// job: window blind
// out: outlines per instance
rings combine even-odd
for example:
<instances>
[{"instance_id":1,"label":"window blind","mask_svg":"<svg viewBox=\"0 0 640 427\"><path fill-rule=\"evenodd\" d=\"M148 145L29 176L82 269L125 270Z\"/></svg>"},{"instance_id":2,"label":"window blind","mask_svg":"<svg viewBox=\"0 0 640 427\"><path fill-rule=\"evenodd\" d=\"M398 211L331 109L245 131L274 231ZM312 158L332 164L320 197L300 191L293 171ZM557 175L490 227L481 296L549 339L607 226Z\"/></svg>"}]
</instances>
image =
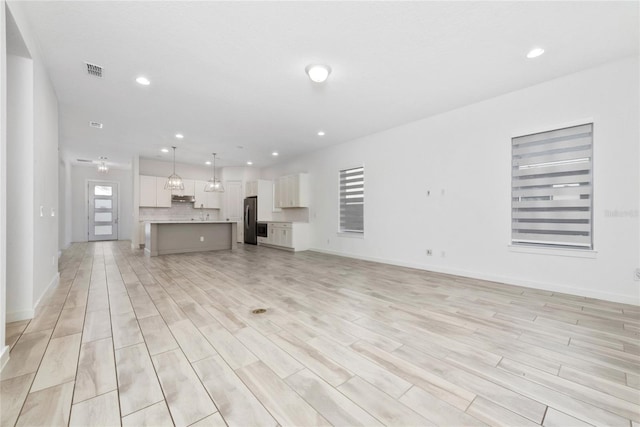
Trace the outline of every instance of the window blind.
<instances>
[{"instance_id":1,"label":"window blind","mask_svg":"<svg viewBox=\"0 0 640 427\"><path fill-rule=\"evenodd\" d=\"M591 249L593 245L592 234L593 182L592 165L593 123L577 126L512 138L512 244L522 244Z\"/></svg>"},{"instance_id":2,"label":"window blind","mask_svg":"<svg viewBox=\"0 0 640 427\"><path fill-rule=\"evenodd\" d=\"M340 171L340 232L349 232L364 233L363 213L364 201L364 167L346 169Z\"/></svg>"}]
</instances>

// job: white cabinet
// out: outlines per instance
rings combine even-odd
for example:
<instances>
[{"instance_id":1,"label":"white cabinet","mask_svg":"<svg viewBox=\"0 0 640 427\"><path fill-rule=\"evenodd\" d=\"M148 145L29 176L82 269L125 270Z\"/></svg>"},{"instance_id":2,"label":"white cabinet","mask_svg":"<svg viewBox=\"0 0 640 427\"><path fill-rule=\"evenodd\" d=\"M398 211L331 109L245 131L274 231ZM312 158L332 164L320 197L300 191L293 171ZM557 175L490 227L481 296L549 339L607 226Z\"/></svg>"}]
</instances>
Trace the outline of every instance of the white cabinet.
<instances>
[{"instance_id":1,"label":"white cabinet","mask_svg":"<svg viewBox=\"0 0 640 427\"><path fill-rule=\"evenodd\" d=\"M247 181L245 185L245 197L251 197L258 196L259 181Z\"/></svg>"},{"instance_id":2,"label":"white cabinet","mask_svg":"<svg viewBox=\"0 0 640 427\"><path fill-rule=\"evenodd\" d=\"M171 195L172 197L171 190L165 189L165 185L167 180L167 178L160 177L156 177L156 207L171 207Z\"/></svg>"},{"instance_id":3,"label":"white cabinet","mask_svg":"<svg viewBox=\"0 0 640 427\"><path fill-rule=\"evenodd\" d=\"M171 191L163 189L167 178L140 175L139 196L139 207L171 207Z\"/></svg>"},{"instance_id":4,"label":"white cabinet","mask_svg":"<svg viewBox=\"0 0 640 427\"><path fill-rule=\"evenodd\" d=\"M172 194L174 195L183 196L194 196L195 194L195 180L183 179L183 183L184 189L182 190L172 190Z\"/></svg>"},{"instance_id":5,"label":"white cabinet","mask_svg":"<svg viewBox=\"0 0 640 427\"><path fill-rule=\"evenodd\" d=\"M139 178L139 207L156 207L156 176L147 176L141 175Z\"/></svg>"},{"instance_id":6,"label":"white cabinet","mask_svg":"<svg viewBox=\"0 0 640 427\"><path fill-rule=\"evenodd\" d=\"M274 209L274 197L273 182L269 180L258 180L254 181L248 181L245 185L245 197L257 197L257 209L258 207L257 218L258 221L268 221L272 219L272 213Z\"/></svg>"},{"instance_id":7,"label":"white cabinet","mask_svg":"<svg viewBox=\"0 0 640 427\"><path fill-rule=\"evenodd\" d=\"M308 250L309 246L308 223L289 223L267 222L267 237L259 237L257 242L261 245L265 245L296 251Z\"/></svg>"},{"instance_id":8,"label":"white cabinet","mask_svg":"<svg viewBox=\"0 0 640 427\"><path fill-rule=\"evenodd\" d=\"M194 208L215 209L221 209L221 197L219 192L205 192L204 190L206 183L205 181L194 181L194 195L195 197Z\"/></svg>"},{"instance_id":9,"label":"white cabinet","mask_svg":"<svg viewBox=\"0 0 640 427\"><path fill-rule=\"evenodd\" d=\"M275 199L275 207L280 208L292 208L309 207L309 193L308 174L304 173L281 176L276 182Z\"/></svg>"}]
</instances>

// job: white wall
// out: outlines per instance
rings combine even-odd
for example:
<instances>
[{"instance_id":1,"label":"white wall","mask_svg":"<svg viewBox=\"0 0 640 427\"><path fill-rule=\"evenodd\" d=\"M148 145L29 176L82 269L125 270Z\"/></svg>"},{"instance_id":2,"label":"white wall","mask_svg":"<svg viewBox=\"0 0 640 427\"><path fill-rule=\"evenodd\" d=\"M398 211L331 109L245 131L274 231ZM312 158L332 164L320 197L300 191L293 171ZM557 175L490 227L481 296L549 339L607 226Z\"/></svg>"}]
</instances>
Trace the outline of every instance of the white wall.
<instances>
[{"instance_id":1,"label":"white wall","mask_svg":"<svg viewBox=\"0 0 640 427\"><path fill-rule=\"evenodd\" d=\"M34 104L34 191L33 195L38 216L34 220L34 260L33 264L34 278L34 297L33 301L34 307L48 287L54 284L58 277L58 200L58 103L56 94L47 74L42 61L34 60L34 90L36 102ZM44 215L38 215L41 207Z\"/></svg>"},{"instance_id":2,"label":"white wall","mask_svg":"<svg viewBox=\"0 0 640 427\"><path fill-rule=\"evenodd\" d=\"M142 175L158 176L162 177L171 175L173 171L173 163L171 162L161 161L143 158L139 158L139 174ZM176 162L176 174L177 174L184 179L199 180L206 181L211 178L212 168L205 165L200 166L196 165L180 163Z\"/></svg>"},{"instance_id":3,"label":"white wall","mask_svg":"<svg viewBox=\"0 0 640 427\"><path fill-rule=\"evenodd\" d=\"M0 0L0 236L6 236L6 200L7 176L6 169L7 165L6 154L6 128L7 124L6 109L6 39L5 0ZM5 345L6 339L6 244L6 238L0 238L0 370L4 367L9 357L9 347Z\"/></svg>"},{"instance_id":4,"label":"white wall","mask_svg":"<svg viewBox=\"0 0 640 427\"><path fill-rule=\"evenodd\" d=\"M119 197L119 225L118 236L119 240L130 240L132 236L133 208L132 204L133 198L133 185L132 170L109 169L108 175L98 173L96 165L71 165L71 219L72 231L71 238L73 242L86 242L88 238L87 234L88 230L87 217L87 186L89 180L96 181L106 181L118 183Z\"/></svg>"},{"instance_id":5,"label":"white wall","mask_svg":"<svg viewBox=\"0 0 640 427\"><path fill-rule=\"evenodd\" d=\"M33 159L34 155L33 134L33 60L15 55L7 55L7 74L8 82L7 105L7 118L8 122L7 137L8 142L7 149L7 197L10 202L7 207L7 221L9 225L6 236L8 249L7 256L7 281L8 285L7 304L12 317L27 318L32 316L33 299L34 223L36 215L34 205L34 178Z\"/></svg>"},{"instance_id":6,"label":"white wall","mask_svg":"<svg viewBox=\"0 0 640 427\"><path fill-rule=\"evenodd\" d=\"M58 231L59 241L58 245L60 251L65 249L71 244L71 212L70 208L71 202L71 167L68 161L61 159L59 160L58 181L58 197L59 195L58 206L59 210L58 215Z\"/></svg>"},{"instance_id":7,"label":"white wall","mask_svg":"<svg viewBox=\"0 0 640 427\"><path fill-rule=\"evenodd\" d=\"M561 78L313 153L262 173L268 179L287 173L308 171L310 175L313 246L318 250L362 258L580 295L639 304L639 283L633 280L634 268L640 267L638 165L639 151L638 58L630 58ZM511 136L561 127L585 119L594 121L594 252L591 257L566 256L573 252L548 250L541 253L524 253L510 250L510 176ZM338 173L341 168L365 165L365 239L338 236ZM612 211L629 212L627 216L611 216ZM426 248L433 249L433 256L426 257Z\"/></svg>"},{"instance_id":8,"label":"white wall","mask_svg":"<svg viewBox=\"0 0 640 427\"><path fill-rule=\"evenodd\" d=\"M7 55L7 136L7 197L9 202L7 206L7 272L6 319L17 320L32 317L34 309L48 288L57 283L58 223L57 216L58 180L58 121L57 98L49 79L36 43L19 2L9 2L6 25Z\"/></svg>"}]
</instances>

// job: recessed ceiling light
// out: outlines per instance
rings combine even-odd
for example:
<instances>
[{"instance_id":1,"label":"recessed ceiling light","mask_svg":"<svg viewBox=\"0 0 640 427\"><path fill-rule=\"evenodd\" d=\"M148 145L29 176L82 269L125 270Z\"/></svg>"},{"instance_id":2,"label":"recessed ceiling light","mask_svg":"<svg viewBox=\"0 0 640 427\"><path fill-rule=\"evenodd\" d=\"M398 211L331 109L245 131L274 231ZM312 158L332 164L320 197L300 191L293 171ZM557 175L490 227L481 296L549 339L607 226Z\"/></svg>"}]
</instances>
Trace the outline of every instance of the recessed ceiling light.
<instances>
[{"instance_id":1,"label":"recessed ceiling light","mask_svg":"<svg viewBox=\"0 0 640 427\"><path fill-rule=\"evenodd\" d=\"M279 154L279 153L274 151L273 153L272 151L272 156L278 156Z\"/></svg>"},{"instance_id":2,"label":"recessed ceiling light","mask_svg":"<svg viewBox=\"0 0 640 427\"><path fill-rule=\"evenodd\" d=\"M543 48L534 48L527 53L526 57L530 59L538 57L542 55L545 51Z\"/></svg>"},{"instance_id":3,"label":"recessed ceiling light","mask_svg":"<svg viewBox=\"0 0 640 427\"><path fill-rule=\"evenodd\" d=\"M319 136L324 136L325 134L325 132L323 131L318 131L317 134Z\"/></svg>"},{"instance_id":4,"label":"recessed ceiling light","mask_svg":"<svg viewBox=\"0 0 640 427\"><path fill-rule=\"evenodd\" d=\"M304 68L309 77L313 82L320 83L324 82L328 77L331 72L331 68L327 65L315 64L311 64Z\"/></svg>"},{"instance_id":5,"label":"recessed ceiling light","mask_svg":"<svg viewBox=\"0 0 640 427\"><path fill-rule=\"evenodd\" d=\"M183 139L184 137L184 135L179 133L175 134L175 137L179 139Z\"/></svg>"},{"instance_id":6,"label":"recessed ceiling light","mask_svg":"<svg viewBox=\"0 0 640 427\"><path fill-rule=\"evenodd\" d=\"M161 152L166 153L170 152L169 151L167 148L163 148L162 147Z\"/></svg>"},{"instance_id":7,"label":"recessed ceiling light","mask_svg":"<svg viewBox=\"0 0 640 427\"><path fill-rule=\"evenodd\" d=\"M138 76L140 77L136 78L136 82L142 85L146 85L144 86L150 85L150 82L146 77L142 76Z\"/></svg>"},{"instance_id":8,"label":"recessed ceiling light","mask_svg":"<svg viewBox=\"0 0 640 427\"><path fill-rule=\"evenodd\" d=\"M249 165L253 165L253 162L251 161L247 161L246 164Z\"/></svg>"},{"instance_id":9,"label":"recessed ceiling light","mask_svg":"<svg viewBox=\"0 0 640 427\"><path fill-rule=\"evenodd\" d=\"M206 161L205 164L207 165L211 165L211 161Z\"/></svg>"}]
</instances>

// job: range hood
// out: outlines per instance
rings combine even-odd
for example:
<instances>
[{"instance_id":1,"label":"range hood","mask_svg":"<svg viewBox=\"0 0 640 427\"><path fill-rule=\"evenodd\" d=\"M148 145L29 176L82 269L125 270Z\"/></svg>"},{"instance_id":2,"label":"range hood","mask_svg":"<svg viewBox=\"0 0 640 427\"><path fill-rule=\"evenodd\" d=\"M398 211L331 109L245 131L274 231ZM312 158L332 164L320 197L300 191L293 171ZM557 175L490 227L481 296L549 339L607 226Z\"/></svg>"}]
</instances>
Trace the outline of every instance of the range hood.
<instances>
[{"instance_id":1,"label":"range hood","mask_svg":"<svg viewBox=\"0 0 640 427\"><path fill-rule=\"evenodd\" d=\"M195 197L193 196L188 196L172 195L172 202L181 203L191 203L195 202Z\"/></svg>"}]
</instances>

